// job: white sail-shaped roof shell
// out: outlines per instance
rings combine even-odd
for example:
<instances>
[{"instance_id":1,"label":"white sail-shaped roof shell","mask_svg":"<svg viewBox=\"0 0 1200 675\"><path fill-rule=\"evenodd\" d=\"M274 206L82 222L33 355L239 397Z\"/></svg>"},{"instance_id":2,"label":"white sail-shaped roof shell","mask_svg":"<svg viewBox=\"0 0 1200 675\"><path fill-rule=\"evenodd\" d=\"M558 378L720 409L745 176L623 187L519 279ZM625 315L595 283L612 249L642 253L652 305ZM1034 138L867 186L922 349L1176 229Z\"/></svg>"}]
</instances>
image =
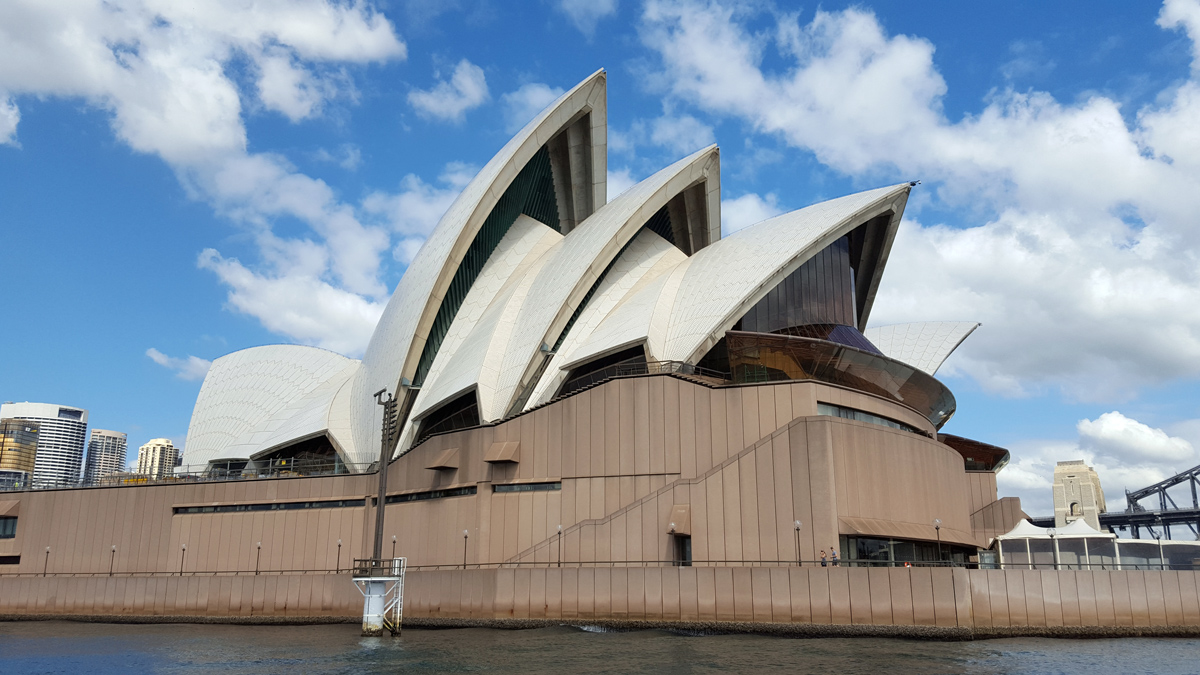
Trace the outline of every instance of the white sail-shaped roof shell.
<instances>
[{"instance_id":1,"label":"white sail-shaped roof shell","mask_svg":"<svg viewBox=\"0 0 1200 675\"><path fill-rule=\"evenodd\" d=\"M359 362L323 349L294 345L268 345L238 351L214 360L199 393L189 427L184 456L188 465L201 466L215 459L246 459L276 446L328 432L334 444L343 454L343 461L353 461L354 449L346 427L338 424L336 411L332 416L334 430L330 432L331 411L338 409L333 400L357 370Z\"/></svg>"},{"instance_id":2,"label":"white sail-shaped roof shell","mask_svg":"<svg viewBox=\"0 0 1200 675\"><path fill-rule=\"evenodd\" d=\"M498 376L503 345L512 331L521 306L549 251L563 239L562 235L531 218L520 216L503 239L481 273L454 321L414 404L412 418L417 419L430 409L478 385L481 379L493 380ZM479 392L480 398L490 400L493 388L485 387ZM485 371L489 371L493 377L485 378Z\"/></svg>"},{"instance_id":3,"label":"white sail-shaped roof shell","mask_svg":"<svg viewBox=\"0 0 1200 675\"><path fill-rule=\"evenodd\" d=\"M505 145L469 183L441 219L406 271L382 315L362 360L362 366L354 379L350 400L355 446L364 449L378 446L380 432L376 425L377 413L373 394L382 388L396 394L402 380L413 377L431 327L460 262L497 201L521 170L543 146L582 114L591 114L591 204L600 205L606 201L606 83L604 71L598 71L546 108Z\"/></svg>"},{"instance_id":4,"label":"white sail-shaped roof shell","mask_svg":"<svg viewBox=\"0 0 1200 675\"><path fill-rule=\"evenodd\" d=\"M855 232L855 323L864 328L911 186L907 183L853 194L778 216L720 239L719 154L715 146L701 150L651 176L605 205L606 141L605 78L601 70L558 99L511 140L466 187L441 220L402 278L378 325L361 363L323 350L294 346L257 347L217 359L204 382L189 429L188 462L197 464L216 459L252 459L323 434L353 470L364 470L378 457L380 412L373 393L384 388L408 404L396 451L410 449L422 423L441 424L476 404L480 423L494 422L553 399L574 367L640 345L649 359L697 364L734 324L799 267L843 236ZM977 323L930 323L872 329L867 335L887 354L931 373ZM517 185L534 196L513 217L509 197L476 248L471 248L492 212L527 166L532 170ZM544 148L551 165L529 163ZM557 222L546 210L558 206Z\"/></svg>"},{"instance_id":5,"label":"white sail-shaped roof shell","mask_svg":"<svg viewBox=\"0 0 1200 675\"><path fill-rule=\"evenodd\" d=\"M689 257L617 306L578 347L562 357L563 369L637 343L644 343L649 359L697 362L752 306L809 258L862 223L881 214L892 213L893 225L901 218L910 187L907 183L842 197L782 215L734 233Z\"/></svg>"},{"instance_id":6,"label":"white sail-shaped roof shell","mask_svg":"<svg viewBox=\"0 0 1200 675\"><path fill-rule=\"evenodd\" d=\"M919 322L867 328L864 332L865 337L885 355L933 375L950 355L980 324L976 322Z\"/></svg>"},{"instance_id":7,"label":"white sail-shaped roof shell","mask_svg":"<svg viewBox=\"0 0 1200 675\"><path fill-rule=\"evenodd\" d=\"M565 380L567 373L562 367L567 363L567 356L575 352L595 331L606 317L619 305L649 284L676 267L687 258L679 249L652 231L642 230L628 246L605 277L552 360L531 396L529 405L535 405L546 401L559 389Z\"/></svg>"},{"instance_id":8,"label":"white sail-shaped roof shell","mask_svg":"<svg viewBox=\"0 0 1200 675\"><path fill-rule=\"evenodd\" d=\"M478 318L460 313L452 330L470 330L471 336L459 348L449 351L444 343L438 357L447 360L444 373L428 377L412 413L413 421L474 385L477 393L481 420L502 419L547 358L546 354L590 290L651 217L684 190L702 183L710 202L706 210L709 232L719 220L719 156L715 145L691 155L649 177L598 210L550 248L525 273L525 278L513 282L509 291ZM402 449L413 432L410 428L401 444Z\"/></svg>"}]
</instances>

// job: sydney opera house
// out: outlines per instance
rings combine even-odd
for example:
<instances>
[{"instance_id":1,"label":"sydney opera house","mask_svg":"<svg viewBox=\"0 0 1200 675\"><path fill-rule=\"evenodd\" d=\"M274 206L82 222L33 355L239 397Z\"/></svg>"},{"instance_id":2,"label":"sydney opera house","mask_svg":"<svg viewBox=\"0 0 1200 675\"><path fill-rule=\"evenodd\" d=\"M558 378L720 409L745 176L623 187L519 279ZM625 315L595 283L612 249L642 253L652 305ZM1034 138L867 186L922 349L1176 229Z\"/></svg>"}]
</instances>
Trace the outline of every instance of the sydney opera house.
<instances>
[{"instance_id":1,"label":"sydney opera house","mask_svg":"<svg viewBox=\"0 0 1200 675\"><path fill-rule=\"evenodd\" d=\"M953 394L932 375L977 323L928 323L866 328L911 186L908 182L845 196L782 215L722 238L720 218L720 155L715 146L696 151L607 201L605 73L585 80L531 122L484 167L447 212L400 281L361 362L310 346L272 345L235 352L215 361L202 387L188 433L187 462L238 475L280 464L373 472L380 454L382 412L372 394L384 389L400 398L400 431L393 443L402 501L429 502L407 507L428 528L459 532L462 511L496 511L508 493L526 493L534 521L487 544L493 563L534 554L562 524L569 546L588 546L587 556L609 556L594 539L639 522L647 541L617 556L670 560L669 521L699 559L790 559L795 521L801 521L802 558L832 546L851 554L929 556L935 539L965 557L987 543L986 514L996 501L994 477L1007 455L983 444L937 435L956 410ZM409 556L437 563L436 544L406 539Z\"/></svg>"},{"instance_id":2,"label":"sydney opera house","mask_svg":"<svg viewBox=\"0 0 1200 675\"><path fill-rule=\"evenodd\" d=\"M383 410L374 396L383 389L397 398L399 421L388 448L385 553L406 556L412 569L459 566L482 573L524 566L751 567L813 562L835 549L843 560L969 562L1023 517L1017 499L997 499L996 474L1009 459L1003 448L938 432L955 413L955 398L934 372L978 324L938 322L872 327L869 321L912 185L904 182L826 201L721 236L720 150L704 147L615 196L607 193L606 73L599 71L563 95L499 150L453 203L401 279L360 361L309 346L277 345L245 349L214 360L195 405L184 454L189 465L204 464L206 477L145 485L12 494L17 536L0 540L0 558L28 572L101 568L152 571L330 570L371 554ZM137 512L137 524L120 524L129 508Z\"/></svg>"}]
</instances>

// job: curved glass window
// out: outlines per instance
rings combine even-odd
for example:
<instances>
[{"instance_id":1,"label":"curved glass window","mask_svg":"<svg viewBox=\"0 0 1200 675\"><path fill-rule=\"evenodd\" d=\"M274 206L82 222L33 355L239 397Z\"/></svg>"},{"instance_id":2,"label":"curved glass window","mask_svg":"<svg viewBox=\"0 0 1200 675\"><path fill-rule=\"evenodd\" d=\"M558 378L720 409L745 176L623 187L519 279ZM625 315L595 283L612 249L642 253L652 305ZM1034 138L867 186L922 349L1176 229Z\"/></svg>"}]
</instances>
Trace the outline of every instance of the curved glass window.
<instances>
[{"instance_id":1,"label":"curved glass window","mask_svg":"<svg viewBox=\"0 0 1200 675\"><path fill-rule=\"evenodd\" d=\"M843 386L879 396L905 405L924 415L936 428L940 428L954 414L956 403L951 391L931 376L911 366L882 356L828 341L782 335L729 331L726 336L733 381L741 383L787 380L815 380Z\"/></svg>"},{"instance_id":2,"label":"curved glass window","mask_svg":"<svg viewBox=\"0 0 1200 675\"><path fill-rule=\"evenodd\" d=\"M870 423L895 429L915 433L920 433L917 429L897 421L856 409L825 403L817 403L818 415L830 416Z\"/></svg>"}]
</instances>

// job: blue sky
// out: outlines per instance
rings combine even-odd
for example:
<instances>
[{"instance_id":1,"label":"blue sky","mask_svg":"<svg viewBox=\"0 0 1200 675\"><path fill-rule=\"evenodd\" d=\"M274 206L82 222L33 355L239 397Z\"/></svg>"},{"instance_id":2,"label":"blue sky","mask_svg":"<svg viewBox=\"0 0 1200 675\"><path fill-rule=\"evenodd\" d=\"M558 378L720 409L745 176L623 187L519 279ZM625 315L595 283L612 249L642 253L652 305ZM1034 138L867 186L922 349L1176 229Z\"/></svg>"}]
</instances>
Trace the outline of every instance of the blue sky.
<instances>
[{"instance_id":1,"label":"blue sky","mask_svg":"<svg viewBox=\"0 0 1200 675\"><path fill-rule=\"evenodd\" d=\"M0 399L56 402L87 407L94 427L127 431L132 449L158 435L182 441L207 362L231 351L265 343L300 342L360 357L371 327L415 250L464 182L542 105L598 68L608 69L610 194L711 141L722 145L723 220L728 230L826 198L902 180L919 179L871 321L974 320L984 323L939 374L957 394L960 412L945 430L1011 448L1015 461L1001 476L1002 493L1022 496L1029 512L1046 513L1053 462L1083 457L1096 464L1110 498L1200 462L1200 203L1200 3L1004 3L744 3L683 0L549 0L513 5L494 2L210 2L194 8L156 0L77 3L71 6L20 0L0 5L0 225L8 316L0 341Z\"/></svg>"}]
</instances>

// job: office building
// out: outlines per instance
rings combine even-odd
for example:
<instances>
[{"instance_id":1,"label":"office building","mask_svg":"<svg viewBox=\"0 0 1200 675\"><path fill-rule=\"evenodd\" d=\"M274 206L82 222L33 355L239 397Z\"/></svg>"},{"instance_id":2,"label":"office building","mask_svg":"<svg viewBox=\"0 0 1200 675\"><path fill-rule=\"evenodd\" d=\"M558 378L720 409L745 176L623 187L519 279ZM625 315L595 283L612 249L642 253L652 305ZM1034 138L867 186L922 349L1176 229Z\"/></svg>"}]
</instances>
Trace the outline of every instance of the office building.
<instances>
[{"instance_id":1,"label":"office building","mask_svg":"<svg viewBox=\"0 0 1200 675\"><path fill-rule=\"evenodd\" d=\"M33 483L40 487L71 487L79 484L87 429L88 410L63 405L25 402L6 402L0 406L0 419L17 419L36 423L39 429Z\"/></svg>"},{"instance_id":2,"label":"office building","mask_svg":"<svg viewBox=\"0 0 1200 675\"><path fill-rule=\"evenodd\" d=\"M160 479L172 476L176 467L180 462L180 453L169 438L157 438L140 447L135 473L155 479Z\"/></svg>"},{"instance_id":3,"label":"office building","mask_svg":"<svg viewBox=\"0 0 1200 675\"><path fill-rule=\"evenodd\" d=\"M18 489L28 487L34 471L37 451L38 433L38 425L32 421L13 419L0 419L0 489Z\"/></svg>"},{"instance_id":4,"label":"office building","mask_svg":"<svg viewBox=\"0 0 1200 675\"><path fill-rule=\"evenodd\" d=\"M110 474L123 471L125 467L127 448L127 434L120 432L97 429L93 429L90 434L84 476L84 482L88 485L95 485L99 483L101 478Z\"/></svg>"}]
</instances>

